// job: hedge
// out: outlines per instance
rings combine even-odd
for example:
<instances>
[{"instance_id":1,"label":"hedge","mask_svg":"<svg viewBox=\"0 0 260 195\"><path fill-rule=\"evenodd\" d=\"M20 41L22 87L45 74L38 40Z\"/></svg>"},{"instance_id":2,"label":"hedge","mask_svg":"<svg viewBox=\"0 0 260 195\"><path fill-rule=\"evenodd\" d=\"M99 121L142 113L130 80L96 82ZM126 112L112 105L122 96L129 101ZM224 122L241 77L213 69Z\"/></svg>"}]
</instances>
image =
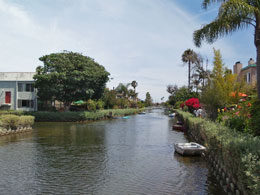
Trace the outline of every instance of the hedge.
<instances>
[{"instance_id":1,"label":"hedge","mask_svg":"<svg viewBox=\"0 0 260 195\"><path fill-rule=\"evenodd\" d=\"M36 122L68 122L81 121L98 120L115 116L119 116L132 115L137 113L141 111L141 109L111 109L109 110L101 110L94 112L53 112L45 111L27 112L23 114L25 114L34 116Z\"/></svg>"},{"instance_id":2,"label":"hedge","mask_svg":"<svg viewBox=\"0 0 260 195\"><path fill-rule=\"evenodd\" d=\"M194 117L192 114L178 110L177 111L179 114L180 118L185 124L189 130L197 134L201 135L204 141L204 145L211 151L221 159L225 167L229 172L236 180L239 186L242 186L248 194L260 194L260 138L247 134L238 132L221 125L208 120Z\"/></svg>"},{"instance_id":3,"label":"hedge","mask_svg":"<svg viewBox=\"0 0 260 195\"><path fill-rule=\"evenodd\" d=\"M19 116L11 114L4 114L6 115L1 115L0 120L0 126L6 129L10 129L14 130L18 128L19 127L31 127L34 123L34 117L32 116Z\"/></svg>"}]
</instances>

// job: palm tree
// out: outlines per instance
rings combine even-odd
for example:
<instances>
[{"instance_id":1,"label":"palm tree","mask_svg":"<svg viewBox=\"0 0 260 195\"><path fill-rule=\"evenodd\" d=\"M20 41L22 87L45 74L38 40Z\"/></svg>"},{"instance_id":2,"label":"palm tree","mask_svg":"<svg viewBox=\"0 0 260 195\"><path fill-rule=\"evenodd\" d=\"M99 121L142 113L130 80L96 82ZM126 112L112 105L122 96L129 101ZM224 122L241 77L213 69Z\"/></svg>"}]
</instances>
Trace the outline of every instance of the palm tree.
<instances>
[{"instance_id":1,"label":"palm tree","mask_svg":"<svg viewBox=\"0 0 260 195\"><path fill-rule=\"evenodd\" d=\"M134 92L136 95L136 92L135 88L136 88L138 84L135 80L131 82L131 86L134 88ZM134 98L134 100L136 100L136 96Z\"/></svg>"},{"instance_id":2,"label":"palm tree","mask_svg":"<svg viewBox=\"0 0 260 195\"><path fill-rule=\"evenodd\" d=\"M210 23L205 25L200 29L194 32L193 39L196 46L201 46L201 42L204 40L209 43L212 43L220 37L225 35L230 34L237 30L247 28L250 26L253 26L255 32L254 37L254 43L256 47L257 53L257 91L259 101L260 99L260 1L258 0L203 0L203 8L206 9L208 8L210 4L217 2L221 2L218 15L215 20Z\"/></svg>"},{"instance_id":3,"label":"palm tree","mask_svg":"<svg viewBox=\"0 0 260 195\"><path fill-rule=\"evenodd\" d=\"M191 71L191 64L195 63L197 59L197 55L193 50L189 49L187 49L187 51L186 49L182 55L182 60L184 63L188 63L188 87L190 90L190 81L191 75L190 77Z\"/></svg>"}]
</instances>

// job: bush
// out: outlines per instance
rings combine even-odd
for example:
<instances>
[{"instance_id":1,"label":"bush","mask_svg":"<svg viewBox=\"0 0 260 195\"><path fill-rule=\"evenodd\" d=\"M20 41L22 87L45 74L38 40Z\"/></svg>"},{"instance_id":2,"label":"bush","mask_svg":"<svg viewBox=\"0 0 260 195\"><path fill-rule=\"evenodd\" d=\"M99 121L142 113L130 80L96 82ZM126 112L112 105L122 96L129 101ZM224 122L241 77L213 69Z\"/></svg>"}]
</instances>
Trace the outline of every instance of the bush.
<instances>
[{"instance_id":1,"label":"bush","mask_svg":"<svg viewBox=\"0 0 260 195\"><path fill-rule=\"evenodd\" d=\"M88 111L96 111L96 102L90 99L89 99L86 104L87 106Z\"/></svg>"},{"instance_id":2,"label":"bush","mask_svg":"<svg viewBox=\"0 0 260 195\"><path fill-rule=\"evenodd\" d=\"M251 118L249 122L249 127L251 132L256 136L260 136L260 101L255 101L252 105L250 112L251 116Z\"/></svg>"},{"instance_id":3,"label":"bush","mask_svg":"<svg viewBox=\"0 0 260 195\"><path fill-rule=\"evenodd\" d=\"M98 100L96 103L96 108L100 110L101 109L103 109L105 104L102 100Z\"/></svg>"},{"instance_id":4,"label":"bush","mask_svg":"<svg viewBox=\"0 0 260 195\"><path fill-rule=\"evenodd\" d=\"M35 117L33 116L20 116L19 118L18 125L22 127L31 127L34 123L34 121Z\"/></svg>"},{"instance_id":5,"label":"bush","mask_svg":"<svg viewBox=\"0 0 260 195\"><path fill-rule=\"evenodd\" d=\"M7 114L6 115L2 115L1 118L1 123L3 124L1 124L4 128L9 129L16 129L18 127L19 123L19 116L15 115Z\"/></svg>"},{"instance_id":6,"label":"bush","mask_svg":"<svg viewBox=\"0 0 260 195\"><path fill-rule=\"evenodd\" d=\"M7 129L12 129L14 130L18 128L19 127L29 127L33 125L34 123L34 117L32 116L22 116L12 115L8 114L10 115L2 115L0 119L1 122L1 126Z\"/></svg>"},{"instance_id":7,"label":"bush","mask_svg":"<svg viewBox=\"0 0 260 195\"><path fill-rule=\"evenodd\" d=\"M40 122L74 122L79 121L96 120L106 118L110 118L112 112L112 116L120 116L136 114L138 112L142 110L143 109L110 109L106 110L101 110L94 112L50 112L42 111L32 112L28 112L25 114L31 115L35 117L35 121Z\"/></svg>"},{"instance_id":8,"label":"bush","mask_svg":"<svg viewBox=\"0 0 260 195\"><path fill-rule=\"evenodd\" d=\"M236 116L232 117L226 120L225 123L226 126L232 128L230 129L235 129L237 131L243 132L247 132L248 126L248 120L247 120L243 117L239 116Z\"/></svg>"},{"instance_id":9,"label":"bush","mask_svg":"<svg viewBox=\"0 0 260 195\"><path fill-rule=\"evenodd\" d=\"M228 128L218 123L199 118L193 117L192 114L178 110L180 116L180 120L184 121L189 130L198 135L199 135L203 143L208 149L209 152L213 151L215 155L219 157L224 164L225 167L238 183L239 186L243 186L243 189L249 194L259 194L260 188L260 149L260 137L253 137L252 135L248 134L241 133Z\"/></svg>"}]
</instances>

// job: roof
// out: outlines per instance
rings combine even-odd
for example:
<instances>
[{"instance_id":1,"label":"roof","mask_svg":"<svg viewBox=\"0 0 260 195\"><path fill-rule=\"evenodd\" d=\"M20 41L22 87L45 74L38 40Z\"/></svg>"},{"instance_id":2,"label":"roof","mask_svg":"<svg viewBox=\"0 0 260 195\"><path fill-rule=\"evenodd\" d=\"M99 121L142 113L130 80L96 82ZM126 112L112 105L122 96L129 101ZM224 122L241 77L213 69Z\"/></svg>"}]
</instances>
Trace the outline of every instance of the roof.
<instances>
[{"instance_id":1,"label":"roof","mask_svg":"<svg viewBox=\"0 0 260 195\"><path fill-rule=\"evenodd\" d=\"M34 81L33 76L37 73L35 72L0 72L0 81Z\"/></svg>"},{"instance_id":2,"label":"roof","mask_svg":"<svg viewBox=\"0 0 260 195\"><path fill-rule=\"evenodd\" d=\"M245 70L252 67L256 67L256 64L251 64L241 69L241 71Z\"/></svg>"}]
</instances>

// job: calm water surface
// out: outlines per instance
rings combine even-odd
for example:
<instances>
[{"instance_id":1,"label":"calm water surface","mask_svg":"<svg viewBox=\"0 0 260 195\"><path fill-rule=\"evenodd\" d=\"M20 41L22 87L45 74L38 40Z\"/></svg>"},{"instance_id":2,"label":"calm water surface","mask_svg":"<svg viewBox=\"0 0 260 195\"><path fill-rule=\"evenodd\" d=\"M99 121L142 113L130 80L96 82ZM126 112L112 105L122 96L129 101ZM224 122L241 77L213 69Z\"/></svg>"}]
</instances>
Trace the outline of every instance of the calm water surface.
<instances>
[{"instance_id":1,"label":"calm water surface","mask_svg":"<svg viewBox=\"0 0 260 195\"><path fill-rule=\"evenodd\" d=\"M138 194L174 194L178 195L187 194L210 194L215 195L224 194L209 171L206 163L202 158L197 158L182 157L174 153L173 143L178 142L186 142L187 140L182 132L171 131L173 120L164 115L161 110L154 110L144 115L139 115L133 116L129 119L120 119L108 121L95 122L86 124L68 123L36 123L34 133L23 134L4 137L0 138L0 194L105 194L111 195Z\"/></svg>"}]
</instances>

